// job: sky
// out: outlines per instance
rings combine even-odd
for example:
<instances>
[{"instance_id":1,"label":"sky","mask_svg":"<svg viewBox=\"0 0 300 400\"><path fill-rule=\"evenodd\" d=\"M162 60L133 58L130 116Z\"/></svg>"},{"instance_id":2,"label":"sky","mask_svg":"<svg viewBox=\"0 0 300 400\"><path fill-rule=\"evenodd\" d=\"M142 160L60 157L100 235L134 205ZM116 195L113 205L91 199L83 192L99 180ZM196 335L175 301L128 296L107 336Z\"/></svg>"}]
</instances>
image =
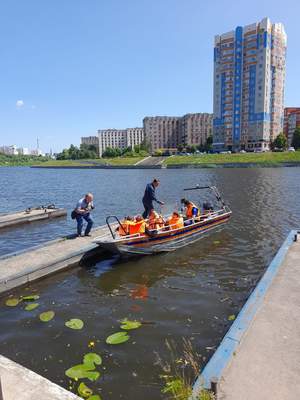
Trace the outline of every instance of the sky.
<instances>
[{"instance_id":1,"label":"sky","mask_svg":"<svg viewBox=\"0 0 300 400\"><path fill-rule=\"evenodd\" d=\"M95 135L98 129L142 126L144 116L161 115L181 115L192 112L212 112L213 58L213 46L214 36L232 30L239 25L245 25L258 21L267 16L274 22L283 22L288 36L288 43L285 100L285 106L300 106L300 70L299 31L300 0L253 0L248 2L240 0L71 0L0 0L0 144L15 144L19 147L35 148L37 137L44 152L59 151L71 144L79 145L81 136Z\"/></svg>"}]
</instances>

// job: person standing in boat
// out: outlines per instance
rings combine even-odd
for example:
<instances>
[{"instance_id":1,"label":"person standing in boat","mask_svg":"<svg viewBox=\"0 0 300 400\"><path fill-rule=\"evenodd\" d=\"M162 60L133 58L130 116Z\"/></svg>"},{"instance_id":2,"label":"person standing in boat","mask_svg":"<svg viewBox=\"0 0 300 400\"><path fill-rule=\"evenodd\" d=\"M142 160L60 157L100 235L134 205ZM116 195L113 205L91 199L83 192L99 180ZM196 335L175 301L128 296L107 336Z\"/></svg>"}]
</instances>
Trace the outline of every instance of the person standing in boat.
<instances>
[{"instance_id":1,"label":"person standing in boat","mask_svg":"<svg viewBox=\"0 0 300 400\"><path fill-rule=\"evenodd\" d=\"M87 193L83 198L79 200L76 207L74 211L75 212L75 216L77 223L77 234L79 237L82 236L83 222L84 219L87 223L87 227L86 225L84 236L91 236L90 233L91 229L93 225L93 220L90 214L93 209L94 209L93 198L93 194L89 193Z\"/></svg>"},{"instance_id":2,"label":"person standing in boat","mask_svg":"<svg viewBox=\"0 0 300 400\"><path fill-rule=\"evenodd\" d=\"M164 205L164 202L161 201L156 198L155 189L159 186L160 182L158 179L153 179L152 183L147 184L144 195L142 201L144 206L144 210L143 217L145 219L149 216L150 212L154 209L153 202L154 201L161 205Z\"/></svg>"}]
</instances>

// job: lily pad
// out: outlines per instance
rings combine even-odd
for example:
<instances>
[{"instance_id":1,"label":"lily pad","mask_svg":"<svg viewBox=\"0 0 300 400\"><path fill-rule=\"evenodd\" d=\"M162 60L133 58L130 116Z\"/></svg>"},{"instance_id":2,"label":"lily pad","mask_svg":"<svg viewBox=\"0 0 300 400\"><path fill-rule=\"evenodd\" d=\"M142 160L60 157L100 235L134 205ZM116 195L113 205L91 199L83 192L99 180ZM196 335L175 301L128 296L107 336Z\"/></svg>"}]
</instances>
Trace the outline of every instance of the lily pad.
<instances>
[{"instance_id":1,"label":"lily pad","mask_svg":"<svg viewBox=\"0 0 300 400\"><path fill-rule=\"evenodd\" d=\"M83 328L84 324L82 320L78 319L70 319L70 320L65 322L65 326L67 326L67 327L75 330L79 330Z\"/></svg>"},{"instance_id":2,"label":"lily pad","mask_svg":"<svg viewBox=\"0 0 300 400\"><path fill-rule=\"evenodd\" d=\"M86 378L90 380L91 381L95 381L99 378L100 374L98 371L92 371L90 370L95 368L90 368L90 366L85 364L79 364L72 367L65 371L65 375L72 379L81 379Z\"/></svg>"},{"instance_id":3,"label":"lily pad","mask_svg":"<svg viewBox=\"0 0 300 400\"><path fill-rule=\"evenodd\" d=\"M5 304L8 306L13 307L17 306L19 304L20 300L17 298L10 298L8 299L7 299Z\"/></svg>"},{"instance_id":4,"label":"lily pad","mask_svg":"<svg viewBox=\"0 0 300 400\"><path fill-rule=\"evenodd\" d=\"M95 364L97 365L101 365L102 363L102 357L95 353L88 353L84 355L83 362L85 365L90 367L90 369L95 369Z\"/></svg>"},{"instance_id":5,"label":"lily pad","mask_svg":"<svg viewBox=\"0 0 300 400\"><path fill-rule=\"evenodd\" d=\"M47 322L53 319L55 315L55 312L53 311L46 311L48 312L44 312L39 315L40 320L43 322Z\"/></svg>"},{"instance_id":6,"label":"lily pad","mask_svg":"<svg viewBox=\"0 0 300 400\"><path fill-rule=\"evenodd\" d=\"M78 391L79 395L85 398L86 398L90 397L93 393L92 389L91 389L88 387L82 382L81 382L78 388Z\"/></svg>"},{"instance_id":7,"label":"lily pad","mask_svg":"<svg viewBox=\"0 0 300 400\"><path fill-rule=\"evenodd\" d=\"M26 311L31 311L35 309L39 306L39 303L32 303L28 304L25 308Z\"/></svg>"},{"instance_id":8,"label":"lily pad","mask_svg":"<svg viewBox=\"0 0 300 400\"><path fill-rule=\"evenodd\" d=\"M41 297L38 295L29 295L27 296L23 296L22 295L21 300L26 301L34 301L39 299Z\"/></svg>"},{"instance_id":9,"label":"lily pad","mask_svg":"<svg viewBox=\"0 0 300 400\"><path fill-rule=\"evenodd\" d=\"M120 328L126 330L131 330L139 328L142 325L141 322L137 321L132 321L125 319L121 321L121 323Z\"/></svg>"},{"instance_id":10,"label":"lily pad","mask_svg":"<svg viewBox=\"0 0 300 400\"><path fill-rule=\"evenodd\" d=\"M123 331L124 332L118 332L113 334L108 337L107 336L106 342L107 344L111 344L114 345L123 343L129 340L130 336L129 337L128 333Z\"/></svg>"},{"instance_id":11,"label":"lily pad","mask_svg":"<svg viewBox=\"0 0 300 400\"><path fill-rule=\"evenodd\" d=\"M101 400L101 397L98 395L94 395L90 396L87 400Z\"/></svg>"},{"instance_id":12,"label":"lily pad","mask_svg":"<svg viewBox=\"0 0 300 400\"><path fill-rule=\"evenodd\" d=\"M236 318L235 315L230 315L228 318L229 321L232 321Z\"/></svg>"}]
</instances>

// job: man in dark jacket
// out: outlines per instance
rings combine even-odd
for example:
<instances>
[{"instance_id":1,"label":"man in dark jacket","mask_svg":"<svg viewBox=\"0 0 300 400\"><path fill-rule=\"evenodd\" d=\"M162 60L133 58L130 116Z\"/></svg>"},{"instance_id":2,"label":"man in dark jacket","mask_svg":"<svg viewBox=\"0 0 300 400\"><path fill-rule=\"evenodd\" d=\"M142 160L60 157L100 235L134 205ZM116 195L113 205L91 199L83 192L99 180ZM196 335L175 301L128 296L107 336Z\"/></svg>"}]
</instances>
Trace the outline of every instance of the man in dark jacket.
<instances>
[{"instance_id":1,"label":"man in dark jacket","mask_svg":"<svg viewBox=\"0 0 300 400\"><path fill-rule=\"evenodd\" d=\"M151 183L147 184L144 195L142 200L144 207L145 211L144 209L143 217L144 219L148 217L152 209L154 209L153 202L155 200L158 204L163 205L164 203L156 198L155 191L155 189L159 186L160 182L158 179L154 179Z\"/></svg>"}]
</instances>

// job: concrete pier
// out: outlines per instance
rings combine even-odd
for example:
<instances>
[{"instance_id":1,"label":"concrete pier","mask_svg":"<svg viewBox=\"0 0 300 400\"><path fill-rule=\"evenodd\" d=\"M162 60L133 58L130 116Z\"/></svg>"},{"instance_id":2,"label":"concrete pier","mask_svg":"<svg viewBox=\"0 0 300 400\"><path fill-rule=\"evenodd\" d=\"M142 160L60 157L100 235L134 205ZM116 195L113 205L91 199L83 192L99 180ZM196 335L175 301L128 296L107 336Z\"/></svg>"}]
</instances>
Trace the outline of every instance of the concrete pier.
<instances>
[{"instance_id":1,"label":"concrete pier","mask_svg":"<svg viewBox=\"0 0 300 400\"><path fill-rule=\"evenodd\" d=\"M102 226L92 231L92 237L75 237L75 235L67 238L61 238L41 245L23 252L5 256L0 258L0 293L1 293L61 270L67 268L85 258L91 257L100 251L98 245L92 243L93 238L106 232L108 228L106 226Z\"/></svg>"},{"instance_id":2,"label":"concrete pier","mask_svg":"<svg viewBox=\"0 0 300 400\"><path fill-rule=\"evenodd\" d=\"M41 209L33 209L29 211L22 211L14 213L0 214L0 229L13 226L42 220L55 218L64 216L68 215L66 209L60 208L53 209L51 208L45 208Z\"/></svg>"},{"instance_id":3,"label":"concrete pier","mask_svg":"<svg viewBox=\"0 0 300 400\"><path fill-rule=\"evenodd\" d=\"M300 400L300 262L300 238L298 234L298 241L293 241L297 231L292 231L275 257L261 280L250 297L215 353L202 372L194 387L194 396L198 393L201 387L205 387L209 389L216 388L218 400L262 400L266 399L279 400Z\"/></svg>"},{"instance_id":4,"label":"concrete pier","mask_svg":"<svg viewBox=\"0 0 300 400\"><path fill-rule=\"evenodd\" d=\"M78 400L81 398L68 391L26 368L0 355L0 378L1 382L0 393L0 399L7 400L39 400Z\"/></svg>"}]
</instances>

